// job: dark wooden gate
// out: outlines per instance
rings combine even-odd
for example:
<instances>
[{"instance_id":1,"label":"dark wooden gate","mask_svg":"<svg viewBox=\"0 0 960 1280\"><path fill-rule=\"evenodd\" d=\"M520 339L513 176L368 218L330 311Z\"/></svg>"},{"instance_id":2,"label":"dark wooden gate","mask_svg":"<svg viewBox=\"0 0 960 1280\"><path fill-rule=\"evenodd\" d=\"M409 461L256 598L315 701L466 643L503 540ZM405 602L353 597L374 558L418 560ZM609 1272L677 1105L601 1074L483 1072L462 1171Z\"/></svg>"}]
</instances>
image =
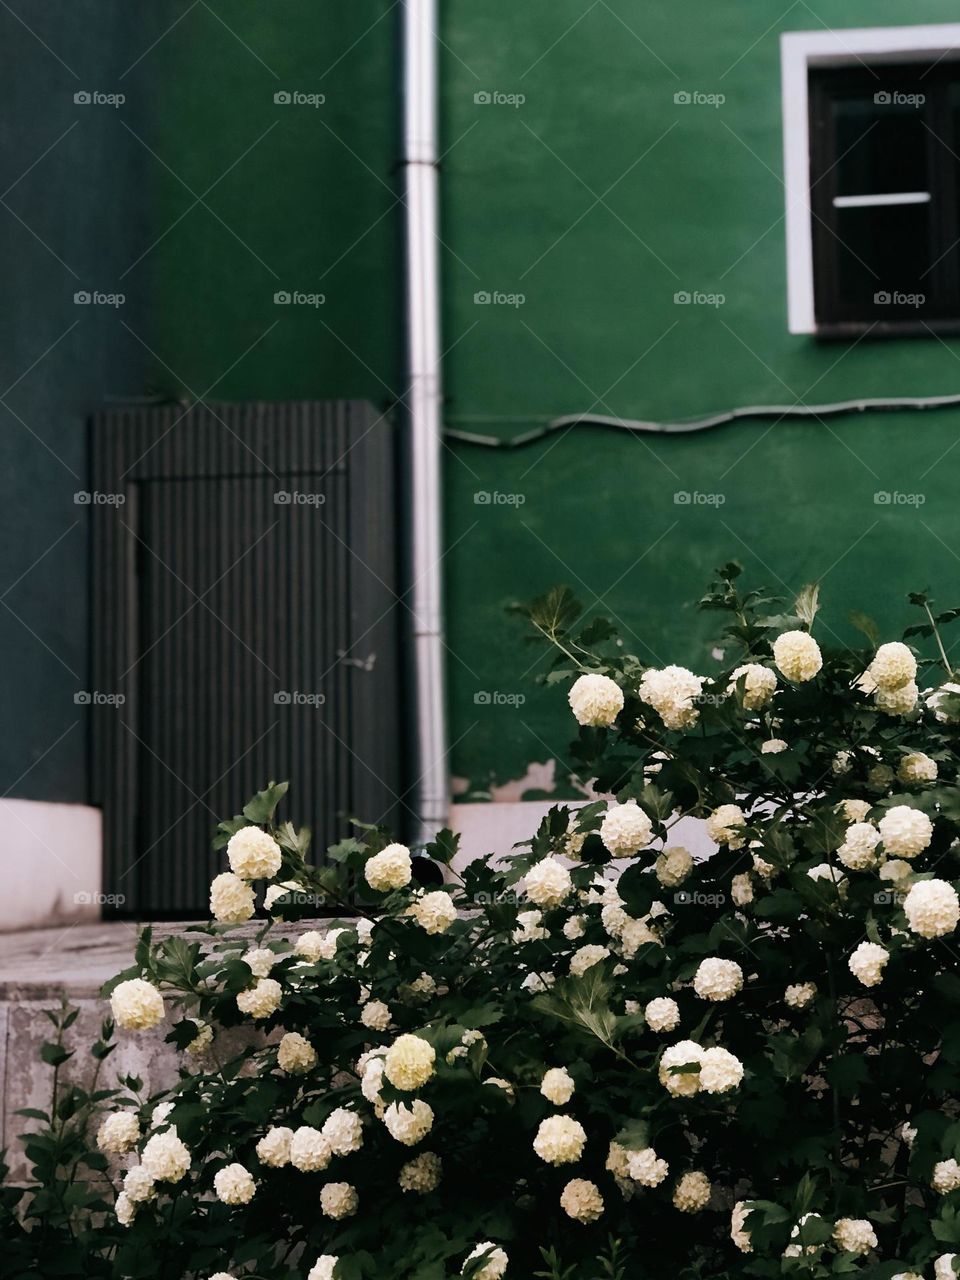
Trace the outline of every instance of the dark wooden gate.
<instances>
[{"instance_id":1,"label":"dark wooden gate","mask_svg":"<svg viewBox=\"0 0 960 1280\"><path fill-rule=\"evenodd\" d=\"M401 771L398 642L402 606L397 603L392 425L365 402L300 402L121 409L100 414L92 424L93 687L91 693L93 803L103 806L105 891L123 898L118 914L175 918L206 916L209 881L225 863L209 849L212 829L270 779L291 779L289 813L312 827L317 852L346 832L346 816L400 824Z\"/></svg>"}]
</instances>

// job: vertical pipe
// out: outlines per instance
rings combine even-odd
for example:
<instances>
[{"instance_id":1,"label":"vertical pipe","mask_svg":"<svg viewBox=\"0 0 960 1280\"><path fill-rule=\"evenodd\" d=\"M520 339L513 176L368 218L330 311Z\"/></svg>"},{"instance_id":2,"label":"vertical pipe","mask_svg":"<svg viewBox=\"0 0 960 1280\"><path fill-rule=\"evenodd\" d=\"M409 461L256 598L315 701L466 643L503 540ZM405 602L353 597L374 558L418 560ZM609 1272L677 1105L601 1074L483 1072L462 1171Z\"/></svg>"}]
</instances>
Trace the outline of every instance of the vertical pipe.
<instances>
[{"instance_id":1,"label":"vertical pipe","mask_svg":"<svg viewBox=\"0 0 960 1280\"><path fill-rule=\"evenodd\" d=\"M417 746L415 801L418 839L432 838L437 828L446 824L448 804L441 571L441 416L442 406L438 216L438 109L437 0L403 0L403 163L405 203L407 378L409 440L412 604L414 626Z\"/></svg>"}]
</instances>

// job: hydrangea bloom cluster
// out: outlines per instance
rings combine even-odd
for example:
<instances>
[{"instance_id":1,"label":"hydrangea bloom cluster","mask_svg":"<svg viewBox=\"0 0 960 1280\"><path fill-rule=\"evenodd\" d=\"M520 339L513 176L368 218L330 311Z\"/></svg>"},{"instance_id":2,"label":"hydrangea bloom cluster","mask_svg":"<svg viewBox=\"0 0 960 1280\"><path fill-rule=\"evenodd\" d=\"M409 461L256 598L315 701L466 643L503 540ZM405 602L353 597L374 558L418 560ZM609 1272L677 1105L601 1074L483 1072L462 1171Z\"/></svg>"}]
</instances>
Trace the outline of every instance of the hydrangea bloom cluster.
<instances>
[{"instance_id":1,"label":"hydrangea bloom cluster","mask_svg":"<svg viewBox=\"0 0 960 1280\"><path fill-rule=\"evenodd\" d=\"M210 892L215 921L193 946L149 939L109 994L121 1035L164 1034L183 1056L181 1082L159 1100L122 1091L99 1120L98 1144L114 1179L116 1228L131 1250L149 1248L178 1204L175 1274L342 1280L462 1275L476 1278L717 1275L870 1274L951 1280L960 1164L954 1101L960 1090L955 1013L960 830L955 739L960 682L928 672L931 653L897 640L858 651L834 647L810 593L773 609L762 592L742 592L729 565L705 600L728 624L715 650L698 649L693 670L646 661L600 629L558 634L556 599L537 632L558 638L555 680L567 678L578 800L552 808L530 840L507 856L464 863L449 831L422 849L445 882L420 887L413 850L378 828L360 828L311 866L303 835L273 818L224 824L225 865ZM203 1034L202 1056L185 1054Z\"/></svg>"}]
</instances>

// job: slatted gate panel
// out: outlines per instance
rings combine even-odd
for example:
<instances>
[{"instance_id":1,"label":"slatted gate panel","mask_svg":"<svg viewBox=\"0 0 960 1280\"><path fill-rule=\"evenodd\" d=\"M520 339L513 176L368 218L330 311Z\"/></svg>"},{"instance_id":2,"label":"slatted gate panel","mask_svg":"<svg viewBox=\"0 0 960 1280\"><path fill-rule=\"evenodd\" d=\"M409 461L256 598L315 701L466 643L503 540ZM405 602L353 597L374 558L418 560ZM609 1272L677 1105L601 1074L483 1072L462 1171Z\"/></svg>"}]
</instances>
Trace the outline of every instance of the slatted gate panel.
<instances>
[{"instance_id":1,"label":"slatted gate panel","mask_svg":"<svg viewBox=\"0 0 960 1280\"><path fill-rule=\"evenodd\" d=\"M364 402L301 403L144 408L104 412L92 424L93 637L92 800L103 807L106 892L121 899L117 914L171 919L206 915L209 881L225 864L210 848L211 830L270 779L291 779L290 814L313 828L315 852L348 832L347 816L403 824L397 649L402 621L396 597L393 442L390 424Z\"/></svg>"}]
</instances>

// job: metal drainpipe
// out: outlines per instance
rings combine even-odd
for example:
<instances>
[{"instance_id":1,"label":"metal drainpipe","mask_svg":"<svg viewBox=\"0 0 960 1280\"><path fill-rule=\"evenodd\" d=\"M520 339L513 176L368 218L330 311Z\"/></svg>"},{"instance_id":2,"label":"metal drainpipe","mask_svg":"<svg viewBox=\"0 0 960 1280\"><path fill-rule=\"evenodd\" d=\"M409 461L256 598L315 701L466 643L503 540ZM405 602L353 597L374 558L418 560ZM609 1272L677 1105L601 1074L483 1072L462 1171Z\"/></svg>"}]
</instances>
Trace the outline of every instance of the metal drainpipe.
<instances>
[{"instance_id":1,"label":"metal drainpipe","mask_svg":"<svg viewBox=\"0 0 960 1280\"><path fill-rule=\"evenodd\" d=\"M417 747L415 799L419 841L430 838L448 821L447 744L442 616L441 535L441 458L442 404L438 219L438 56L436 0L403 0L403 164L405 196L407 367L411 528L412 606L414 622Z\"/></svg>"}]
</instances>

